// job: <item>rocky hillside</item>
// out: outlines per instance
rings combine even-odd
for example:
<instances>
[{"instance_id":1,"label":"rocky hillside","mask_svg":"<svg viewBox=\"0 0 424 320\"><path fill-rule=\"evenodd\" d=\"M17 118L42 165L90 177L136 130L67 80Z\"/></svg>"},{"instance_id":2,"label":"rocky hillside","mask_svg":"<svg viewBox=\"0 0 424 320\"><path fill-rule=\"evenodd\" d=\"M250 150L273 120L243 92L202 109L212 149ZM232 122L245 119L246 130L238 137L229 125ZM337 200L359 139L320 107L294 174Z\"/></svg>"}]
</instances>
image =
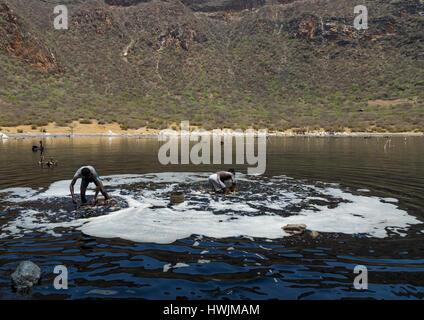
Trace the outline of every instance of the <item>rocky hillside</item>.
<instances>
[{"instance_id":1,"label":"rocky hillside","mask_svg":"<svg viewBox=\"0 0 424 320\"><path fill-rule=\"evenodd\" d=\"M53 73L59 72L59 68L55 57L53 53L37 39L37 37L29 32L27 27L23 24L22 19L18 17L11 7L6 3L0 3L0 23L1 36L0 49L8 53L9 56L17 58L34 67L39 69L44 72Z\"/></svg>"},{"instance_id":2,"label":"rocky hillside","mask_svg":"<svg viewBox=\"0 0 424 320\"><path fill-rule=\"evenodd\" d=\"M358 31L353 26L354 6L350 0L46 0L0 0L0 126L27 124L42 126L53 120L63 126L76 119L98 119L101 123L119 122L123 128L148 126L161 129L185 119L209 129L219 127L287 129L311 130L321 128L331 131L340 130L405 131L424 130L424 27L424 3L420 0L364 0L369 12L369 29ZM69 30L55 30L53 9L57 4L67 5L69 12Z\"/></svg>"}]
</instances>

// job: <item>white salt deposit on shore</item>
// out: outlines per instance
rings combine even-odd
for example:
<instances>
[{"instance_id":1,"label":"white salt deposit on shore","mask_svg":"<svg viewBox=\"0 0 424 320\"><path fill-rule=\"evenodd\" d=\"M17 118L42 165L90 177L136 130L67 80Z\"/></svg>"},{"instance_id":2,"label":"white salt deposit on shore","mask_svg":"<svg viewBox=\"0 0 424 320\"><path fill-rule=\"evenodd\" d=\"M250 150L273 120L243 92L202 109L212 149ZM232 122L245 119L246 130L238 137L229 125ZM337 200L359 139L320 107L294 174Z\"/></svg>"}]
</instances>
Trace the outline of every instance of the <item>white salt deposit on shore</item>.
<instances>
[{"instance_id":1,"label":"white salt deposit on shore","mask_svg":"<svg viewBox=\"0 0 424 320\"><path fill-rule=\"evenodd\" d=\"M29 188L16 188L0 190L3 200L21 206L20 215L2 227L0 237L20 237L35 230L59 236L55 228L75 228L90 236L109 238L119 238L139 242L146 242L166 244L189 237L194 234L215 238L242 237L276 239L290 235L282 231L282 226L289 224L306 224L308 228L321 232L333 232L351 234L366 234L372 237L383 238L388 236L387 230L402 235L409 225L421 223L418 219L397 207L397 199L352 194L332 185L328 187L317 187L309 185L298 185L304 194L295 193L287 190L280 190L273 194L273 201L265 190L263 195L258 194L254 200L245 199L242 192L235 195L236 199L203 193L193 193L187 202L179 206L168 206L169 198L164 196L182 183L189 183L193 186L207 184L208 173L181 173L164 173L137 175L124 175L104 177L106 187L119 187L110 195L124 198L129 207L103 216L62 222L51 222L51 216L56 213L42 211L36 208L25 207L26 202L39 200L50 201L62 197L70 201L69 188L70 181L57 181L45 190L36 190ZM327 197L342 199L336 207L314 204L312 210L310 205L296 214L288 216L279 215L278 211L311 199L325 200ZM122 195L120 191L136 183L154 183L155 190L144 189L136 193L129 191ZM278 190L283 182L296 184L294 180L282 176L272 178L267 181L274 190ZM240 175L240 182L258 184L258 180L252 180L247 176ZM315 196L307 196L307 188L314 190Z\"/></svg>"}]
</instances>

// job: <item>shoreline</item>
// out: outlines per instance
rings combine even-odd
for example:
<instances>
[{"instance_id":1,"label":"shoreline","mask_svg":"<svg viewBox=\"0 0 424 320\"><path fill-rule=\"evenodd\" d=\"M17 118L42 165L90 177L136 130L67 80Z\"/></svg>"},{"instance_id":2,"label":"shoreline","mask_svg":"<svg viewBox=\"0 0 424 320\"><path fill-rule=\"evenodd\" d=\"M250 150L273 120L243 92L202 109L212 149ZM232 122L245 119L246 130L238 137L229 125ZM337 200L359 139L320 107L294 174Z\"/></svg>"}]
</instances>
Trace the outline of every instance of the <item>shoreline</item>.
<instances>
[{"instance_id":1,"label":"shoreline","mask_svg":"<svg viewBox=\"0 0 424 320\"><path fill-rule=\"evenodd\" d=\"M37 138L37 139L54 138L76 138L89 137L128 138L152 138L159 137L160 133L123 133L119 134L113 133L112 134L106 133L78 133L74 134L64 133L22 133L4 134L0 131L0 141L5 140L13 140ZM378 133L356 132L346 132L330 134L331 133L301 133L303 134L280 132L269 132L265 135L268 137L304 137L325 138L348 137L376 138L379 137L387 138L396 137L424 137L424 133ZM227 133L219 134L222 136L239 136L239 134L229 132ZM177 136L181 135L179 131ZM164 135L168 137L172 135Z\"/></svg>"},{"instance_id":2,"label":"shoreline","mask_svg":"<svg viewBox=\"0 0 424 320\"><path fill-rule=\"evenodd\" d=\"M12 127L6 127L0 128L0 140L11 139L50 138L55 138L66 137L70 138L79 137L140 137L158 137L161 133L165 136L170 136L181 135L181 131L175 125L171 126L176 129L167 128L163 130L159 129L144 128L123 130L118 123L100 124L94 119L89 123L81 123L81 121L75 121L67 127L59 126L54 122L42 127L38 127L30 125L24 125ZM369 137L424 136L424 132L353 132L349 130L341 132L329 132L322 129L311 131L300 131L297 127L283 131L271 131L266 133L266 137ZM241 132L226 128L218 135L225 136L240 136ZM199 129L199 127L194 126L190 126L190 131ZM205 132L211 133L212 129ZM200 131L197 135L203 135ZM246 130L241 131L246 133Z\"/></svg>"}]
</instances>

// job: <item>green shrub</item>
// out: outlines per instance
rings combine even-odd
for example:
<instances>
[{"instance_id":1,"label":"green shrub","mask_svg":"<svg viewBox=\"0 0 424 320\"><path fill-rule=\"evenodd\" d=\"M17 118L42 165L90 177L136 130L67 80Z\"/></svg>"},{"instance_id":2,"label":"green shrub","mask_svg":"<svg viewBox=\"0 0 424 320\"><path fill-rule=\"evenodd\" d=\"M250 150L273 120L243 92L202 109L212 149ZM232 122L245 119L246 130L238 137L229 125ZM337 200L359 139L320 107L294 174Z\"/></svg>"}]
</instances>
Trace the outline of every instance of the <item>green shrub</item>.
<instances>
[{"instance_id":1,"label":"green shrub","mask_svg":"<svg viewBox=\"0 0 424 320\"><path fill-rule=\"evenodd\" d=\"M48 125L48 122L45 120L38 120L36 123L37 127Z\"/></svg>"},{"instance_id":2,"label":"green shrub","mask_svg":"<svg viewBox=\"0 0 424 320\"><path fill-rule=\"evenodd\" d=\"M121 123L120 126L121 129L126 131L127 129L128 131L129 127L128 123L124 122L126 123Z\"/></svg>"}]
</instances>

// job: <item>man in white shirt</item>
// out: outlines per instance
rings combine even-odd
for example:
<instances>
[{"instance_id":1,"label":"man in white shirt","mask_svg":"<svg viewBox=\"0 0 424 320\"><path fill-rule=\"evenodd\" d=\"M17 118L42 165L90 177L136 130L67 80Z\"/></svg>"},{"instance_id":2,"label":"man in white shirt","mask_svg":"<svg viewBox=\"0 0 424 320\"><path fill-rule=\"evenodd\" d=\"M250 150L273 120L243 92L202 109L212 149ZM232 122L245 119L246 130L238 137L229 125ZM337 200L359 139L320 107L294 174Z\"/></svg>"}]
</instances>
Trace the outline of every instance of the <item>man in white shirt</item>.
<instances>
[{"instance_id":1,"label":"man in white shirt","mask_svg":"<svg viewBox=\"0 0 424 320\"><path fill-rule=\"evenodd\" d=\"M221 171L214 174L209 177L209 181L213 188L215 192L218 192L223 191L224 193L227 191L226 186L224 182L228 180L232 180L232 186L234 187L236 186L235 175L235 171L234 169L230 169L227 171Z\"/></svg>"},{"instance_id":2,"label":"man in white shirt","mask_svg":"<svg viewBox=\"0 0 424 320\"><path fill-rule=\"evenodd\" d=\"M75 196L74 191L74 186L77 180L80 178L82 179L81 184L80 192L82 204L87 204L86 195L86 190L89 184L89 183L93 182L96 186L95 194L94 199L89 203L92 205L96 204L98 193L101 192L107 201L110 197L106 191L101 181L99 176L96 171L92 166L83 166L76 172L70 185L70 189L73 203L76 204L78 203Z\"/></svg>"}]
</instances>

